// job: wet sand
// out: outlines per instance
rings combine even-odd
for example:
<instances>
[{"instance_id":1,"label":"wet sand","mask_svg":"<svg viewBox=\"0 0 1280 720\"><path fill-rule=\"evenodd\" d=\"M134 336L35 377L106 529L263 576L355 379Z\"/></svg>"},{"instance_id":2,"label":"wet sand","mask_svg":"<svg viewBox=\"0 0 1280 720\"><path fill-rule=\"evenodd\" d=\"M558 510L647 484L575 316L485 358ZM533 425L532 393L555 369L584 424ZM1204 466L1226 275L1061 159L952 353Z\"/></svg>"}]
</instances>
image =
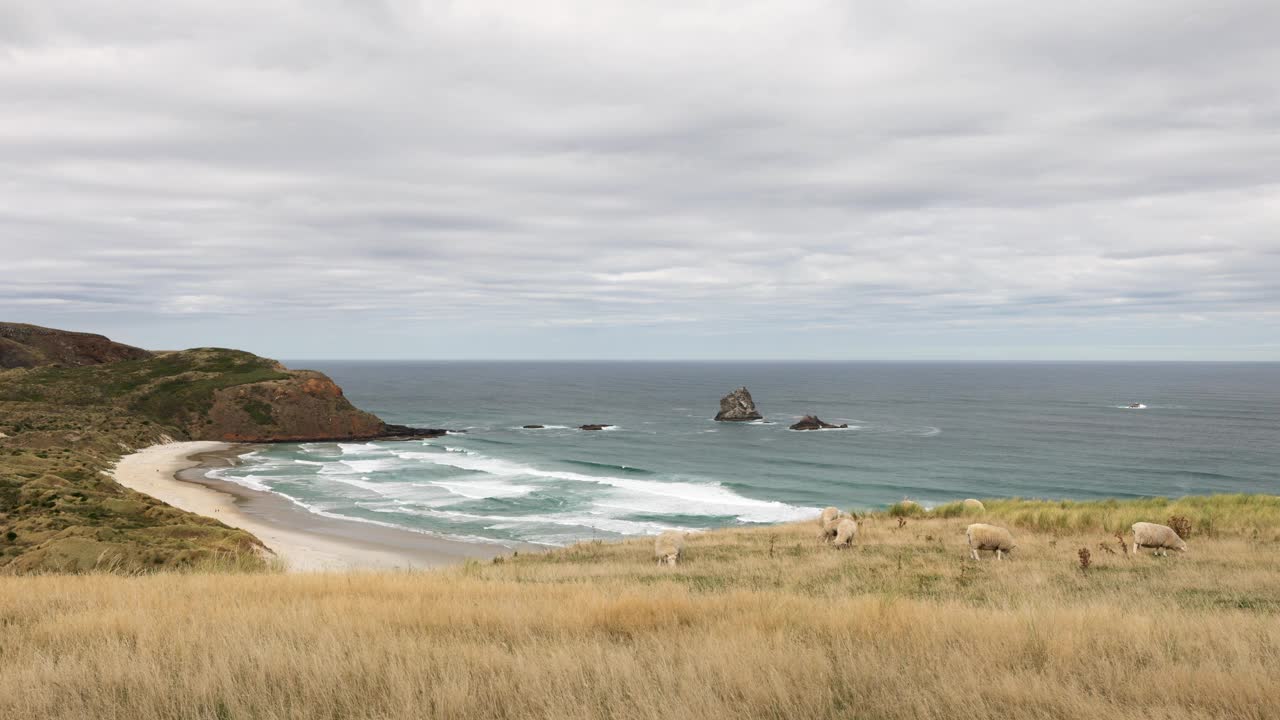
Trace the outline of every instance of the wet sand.
<instances>
[{"instance_id":1,"label":"wet sand","mask_svg":"<svg viewBox=\"0 0 1280 720\"><path fill-rule=\"evenodd\" d=\"M248 452L252 447L218 442L199 441L155 445L120 459L112 474L123 485L184 510L212 518L252 533L280 558L288 570L296 572L389 569L423 569L459 563L469 559L486 559L521 548L461 541L413 531L316 515L280 496L207 477L208 470L234 464L238 455Z\"/></svg>"}]
</instances>

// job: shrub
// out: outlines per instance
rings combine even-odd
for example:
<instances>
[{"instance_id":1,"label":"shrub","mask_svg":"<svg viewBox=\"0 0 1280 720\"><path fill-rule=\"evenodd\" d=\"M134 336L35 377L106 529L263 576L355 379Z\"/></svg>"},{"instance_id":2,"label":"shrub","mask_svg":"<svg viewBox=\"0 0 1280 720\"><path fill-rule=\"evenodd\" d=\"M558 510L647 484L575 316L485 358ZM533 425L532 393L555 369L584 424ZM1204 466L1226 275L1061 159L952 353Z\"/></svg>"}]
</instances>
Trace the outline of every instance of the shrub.
<instances>
[{"instance_id":1,"label":"shrub","mask_svg":"<svg viewBox=\"0 0 1280 720\"><path fill-rule=\"evenodd\" d=\"M1187 517L1180 515L1170 516L1167 522L1168 526L1174 530L1180 538L1185 539L1190 537L1192 530L1192 523Z\"/></svg>"}]
</instances>

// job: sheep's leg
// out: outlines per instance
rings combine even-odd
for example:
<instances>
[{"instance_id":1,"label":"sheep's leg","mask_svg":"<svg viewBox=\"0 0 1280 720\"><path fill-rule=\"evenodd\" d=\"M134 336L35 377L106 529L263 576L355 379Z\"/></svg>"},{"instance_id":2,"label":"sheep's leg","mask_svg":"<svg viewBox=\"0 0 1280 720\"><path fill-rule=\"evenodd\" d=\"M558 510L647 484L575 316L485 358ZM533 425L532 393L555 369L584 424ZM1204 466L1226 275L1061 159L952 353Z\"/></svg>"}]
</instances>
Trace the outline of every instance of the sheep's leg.
<instances>
[{"instance_id":1,"label":"sheep's leg","mask_svg":"<svg viewBox=\"0 0 1280 720\"><path fill-rule=\"evenodd\" d=\"M997 548L995 551L996 559L1002 561L1003 559L1003 554L1001 549Z\"/></svg>"},{"instance_id":2,"label":"sheep's leg","mask_svg":"<svg viewBox=\"0 0 1280 720\"><path fill-rule=\"evenodd\" d=\"M981 560L977 549L971 547L971 556L973 560L977 561Z\"/></svg>"},{"instance_id":3,"label":"sheep's leg","mask_svg":"<svg viewBox=\"0 0 1280 720\"><path fill-rule=\"evenodd\" d=\"M1139 547L1137 542L1135 538L1135 540L1133 544L1133 549L1132 551L1134 556L1138 556L1138 547Z\"/></svg>"}]
</instances>

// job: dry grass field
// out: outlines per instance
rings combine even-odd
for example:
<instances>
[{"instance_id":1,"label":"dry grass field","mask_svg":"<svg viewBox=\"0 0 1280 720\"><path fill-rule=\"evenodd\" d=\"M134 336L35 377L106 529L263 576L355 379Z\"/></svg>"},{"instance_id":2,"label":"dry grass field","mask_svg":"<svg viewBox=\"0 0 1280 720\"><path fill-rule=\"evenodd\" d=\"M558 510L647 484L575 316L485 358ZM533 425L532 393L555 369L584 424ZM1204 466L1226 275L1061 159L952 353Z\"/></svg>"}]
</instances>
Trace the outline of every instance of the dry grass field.
<instances>
[{"instance_id":1,"label":"dry grass field","mask_svg":"<svg viewBox=\"0 0 1280 720\"><path fill-rule=\"evenodd\" d=\"M1280 498L1222 497L1181 506L1197 524L1187 554L1126 556L1108 527L1132 511L1164 523L1170 504L988 503L988 513L965 517L943 509L926 517L873 516L865 521L856 547L840 551L820 544L809 524L710 532L689 538L685 562L675 569L654 566L651 540L589 544L435 572L308 575L181 573L0 577L0 718L194 719L263 718L700 718L1091 718L1218 718L1267 720L1280 717ZM1012 526L1020 546L1008 562L967 560L963 528L976 517ZM1082 570L1079 549L1090 549L1090 567Z\"/></svg>"}]
</instances>

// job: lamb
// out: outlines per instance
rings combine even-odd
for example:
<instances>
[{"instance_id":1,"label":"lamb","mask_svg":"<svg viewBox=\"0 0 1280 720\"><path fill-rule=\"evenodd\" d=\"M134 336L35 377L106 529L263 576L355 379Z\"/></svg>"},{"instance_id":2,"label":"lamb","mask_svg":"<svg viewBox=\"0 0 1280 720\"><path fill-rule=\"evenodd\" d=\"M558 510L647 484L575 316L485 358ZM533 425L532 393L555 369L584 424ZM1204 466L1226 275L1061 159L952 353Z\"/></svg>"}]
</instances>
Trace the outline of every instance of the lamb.
<instances>
[{"instance_id":1,"label":"lamb","mask_svg":"<svg viewBox=\"0 0 1280 720\"><path fill-rule=\"evenodd\" d=\"M1011 534L1007 529L989 524L977 523L967 526L966 535L973 560L980 559L979 550L994 550L997 560L1002 560L1004 553L1010 552L1017 547Z\"/></svg>"},{"instance_id":2,"label":"lamb","mask_svg":"<svg viewBox=\"0 0 1280 720\"><path fill-rule=\"evenodd\" d=\"M665 564L671 566L677 565L682 556L684 545L684 534L677 531L666 531L657 536L655 543L655 556L658 564Z\"/></svg>"},{"instance_id":3,"label":"lamb","mask_svg":"<svg viewBox=\"0 0 1280 720\"><path fill-rule=\"evenodd\" d=\"M1187 551L1187 544L1173 529L1167 526L1148 522L1136 522L1131 527L1134 536L1133 547L1133 553L1137 555L1139 547L1153 548L1155 555L1167 555L1167 550L1171 549L1183 552Z\"/></svg>"},{"instance_id":4,"label":"lamb","mask_svg":"<svg viewBox=\"0 0 1280 720\"><path fill-rule=\"evenodd\" d=\"M981 512L985 511L985 505L979 500L970 498L963 500L962 504L963 508L967 511L971 510Z\"/></svg>"},{"instance_id":5,"label":"lamb","mask_svg":"<svg viewBox=\"0 0 1280 720\"><path fill-rule=\"evenodd\" d=\"M836 530L835 534L834 545L839 548L848 547L852 545L855 539L858 528L857 522L851 517L846 516L839 519L836 523Z\"/></svg>"}]
</instances>

